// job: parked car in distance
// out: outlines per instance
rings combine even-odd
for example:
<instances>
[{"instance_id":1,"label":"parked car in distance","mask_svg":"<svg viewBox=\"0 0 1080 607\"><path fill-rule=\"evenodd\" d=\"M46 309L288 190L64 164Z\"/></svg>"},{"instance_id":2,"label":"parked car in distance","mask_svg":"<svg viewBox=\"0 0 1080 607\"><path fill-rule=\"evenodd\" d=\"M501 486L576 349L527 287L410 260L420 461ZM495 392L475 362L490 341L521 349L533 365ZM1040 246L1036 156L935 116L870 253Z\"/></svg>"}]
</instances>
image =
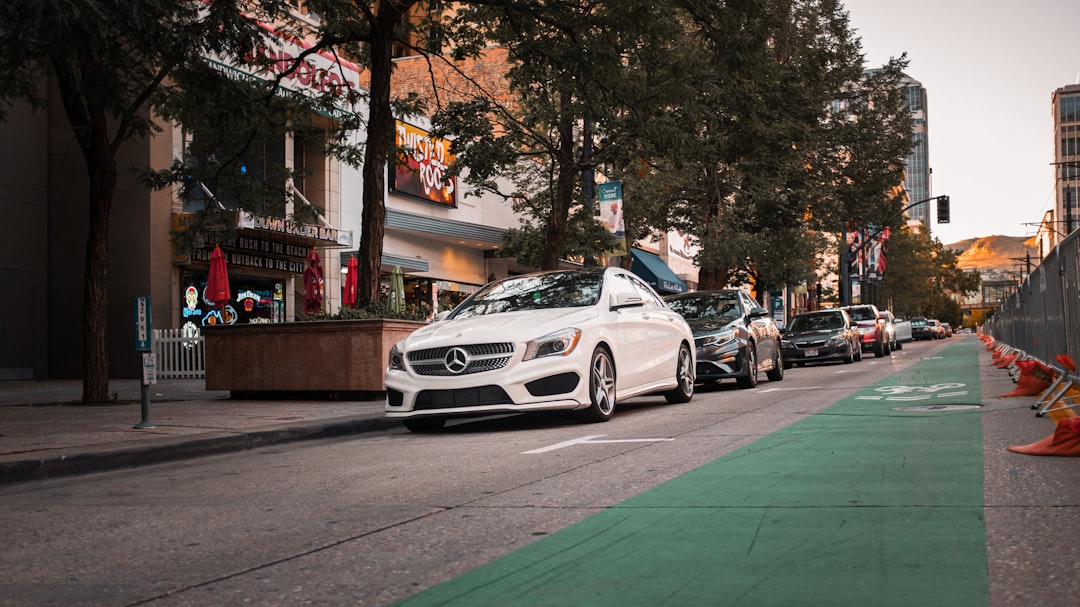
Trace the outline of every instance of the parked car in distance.
<instances>
[{"instance_id":1,"label":"parked car in distance","mask_svg":"<svg viewBox=\"0 0 1080 607\"><path fill-rule=\"evenodd\" d=\"M694 392L694 336L683 317L669 308L650 286L629 271L613 267L544 272L513 276L486 284L452 310L446 317L414 331L391 348L385 378L387 418L400 419L409 430L419 432L439 430L449 418L546 410L573 410L583 422L605 422L611 417L619 400L659 392L670 403L690 402Z\"/></svg>"},{"instance_id":2,"label":"parked car in distance","mask_svg":"<svg viewBox=\"0 0 1080 607\"><path fill-rule=\"evenodd\" d=\"M943 339L945 336L945 332L944 328L939 320L935 319L927 319L927 324L933 335L932 339Z\"/></svg>"},{"instance_id":3,"label":"parked car in distance","mask_svg":"<svg viewBox=\"0 0 1080 607\"><path fill-rule=\"evenodd\" d=\"M780 381L784 378L779 330L767 309L763 308L748 294L740 290L704 290L665 296L667 304L686 319L694 335L696 350L696 378L698 382L714 382L733 377L740 388L753 388L758 384L759 371L765 371L769 381Z\"/></svg>"},{"instance_id":4,"label":"parked car in distance","mask_svg":"<svg viewBox=\"0 0 1080 607\"><path fill-rule=\"evenodd\" d=\"M898 337L897 324L894 316L890 310L880 310L878 316L884 323L887 347L890 351L894 351L902 349L902 343ZM910 341L910 323L905 327Z\"/></svg>"},{"instance_id":5,"label":"parked car in distance","mask_svg":"<svg viewBox=\"0 0 1080 607\"><path fill-rule=\"evenodd\" d=\"M941 326L945 337L952 337L953 333L950 323L941 322Z\"/></svg>"},{"instance_id":6,"label":"parked car in distance","mask_svg":"<svg viewBox=\"0 0 1080 607\"><path fill-rule=\"evenodd\" d=\"M912 334L913 340L920 340L935 339L936 335L935 331L928 323L927 319L924 317L913 317L911 320Z\"/></svg>"},{"instance_id":7,"label":"parked car in distance","mask_svg":"<svg viewBox=\"0 0 1080 607\"><path fill-rule=\"evenodd\" d=\"M912 321L909 319L894 319L894 322L897 350L902 349L904 343L913 341Z\"/></svg>"},{"instance_id":8,"label":"parked car in distance","mask_svg":"<svg viewBox=\"0 0 1080 607\"><path fill-rule=\"evenodd\" d=\"M840 361L849 364L862 358L859 332L846 311L842 309L831 309L795 315L790 324L782 333L783 364L788 368L794 365L801 366L806 363L813 362Z\"/></svg>"},{"instance_id":9,"label":"parked car in distance","mask_svg":"<svg viewBox=\"0 0 1080 607\"><path fill-rule=\"evenodd\" d=\"M885 323L880 317L880 310L873 304L860 304L841 308L847 312L856 325L860 336L861 347L863 351L871 351L879 358L890 354L891 350L886 333Z\"/></svg>"}]
</instances>

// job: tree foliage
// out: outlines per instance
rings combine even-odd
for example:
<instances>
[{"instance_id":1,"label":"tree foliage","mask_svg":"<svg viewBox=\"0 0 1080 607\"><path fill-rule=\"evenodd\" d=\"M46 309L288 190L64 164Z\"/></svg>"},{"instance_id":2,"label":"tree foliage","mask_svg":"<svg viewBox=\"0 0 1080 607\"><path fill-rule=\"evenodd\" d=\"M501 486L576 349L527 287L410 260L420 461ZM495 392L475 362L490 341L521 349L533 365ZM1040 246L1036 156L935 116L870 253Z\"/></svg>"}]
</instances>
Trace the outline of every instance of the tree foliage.
<instances>
[{"instance_id":1,"label":"tree foliage","mask_svg":"<svg viewBox=\"0 0 1080 607\"><path fill-rule=\"evenodd\" d=\"M701 284L706 287L750 280L763 287L810 279L827 232L884 221L901 203L888 197L910 148L910 121L897 85L906 62L900 59L864 77L860 47L837 0L594 0L472 0L443 15L435 2L399 1L307 0L319 21L295 22L287 0L224 0L211 2L164 0L12 0L0 5L0 120L11 102L45 103L43 81L54 81L85 162L90 230L87 240L84 333L84 402L104 402L107 396L106 318L108 224L118 173L118 152L126 143L154 136L164 117L198 134L191 144L202 163L181 159L143 174L146 185L163 189L177 183L186 194L209 182L235 189L235 199L262 212L280 213L288 202L299 217L314 212L285 187L300 174L279 167L258 175L245 174L241 160L247 148L288 132L363 170L359 298L377 301L385 215L386 161L393 150L393 118L434 111L434 136L453 137L459 164L475 189L502 194L525 220L507 236L505 252L534 267L553 268L565 257L600 255L614 243L595 219L590 174L623 181L628 242L680 229L700 246ZM391 97L394 45L452 62L479 54L492 44L506 48L505 90L485 90L433 106L417 96ZM311 53L326 53L356 61L369 75L367 90L332 89L317 97L284 94L280 85ZM260 51L282 36L306 40L306 50L284 67ZM246 64L275 69L270 80L239 77L220 66ZM315 112L335 117L316 126L310 118Z\"/></svg>"},{"instance_id":2,"label":"tree foliage","mask_svg":"<svg viewBox=\"0 0 1080 607\"><path fill-rule=\"evenodd\" d=\"M892 230L889 241L887 272L878 289L879 308L891 302L891 308L899 318L910 318L916 316L935 318L959 328L962 319L958 297L978 290L981 285L981 279L977 271L964 271L957 266L958 253L944 246L939 240L928 235L926 230L914 231L905 226L899 230Z\"/></svg>"}]
</instances>

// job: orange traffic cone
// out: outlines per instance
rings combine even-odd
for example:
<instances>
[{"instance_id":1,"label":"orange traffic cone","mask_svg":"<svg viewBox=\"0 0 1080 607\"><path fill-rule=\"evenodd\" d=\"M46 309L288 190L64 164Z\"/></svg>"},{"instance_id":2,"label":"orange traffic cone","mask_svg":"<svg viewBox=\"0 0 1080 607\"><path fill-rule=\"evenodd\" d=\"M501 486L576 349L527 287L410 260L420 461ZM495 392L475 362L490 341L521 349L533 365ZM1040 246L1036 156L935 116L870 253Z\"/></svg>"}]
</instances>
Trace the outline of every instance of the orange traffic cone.
<instances>
[{"instance_id":1,"label":"orange traffic cone","mask_svg":"<svg viewBox=\"0 0 1080 607\"><path fill-rule=\"evenodd\" d=\"M1000 368L1005 368L1012 364L1015 360L1017 358L1017 354L1013 354L1005 355L1000 357L995 363L993 363L995 367Z\"/></svg>"},{"instance_id":2,"label":"orange traffic cone","mask_svg":"<svg viewBox=\"0 0 1080 607\"><path fill-rule=\"evenodd\" d=\"M1001 395L1002 397L1025 396L1035 396L1040 394L1048 388L1052 381L1052 370L1036 360L1030 359L1015 362L1020 371L1016 387L1013 391Z\"/></svg>"},{"instance_id":3,"label":"orange traffic cone","mask_svg":"<svg viewBox=\"0 0 1080 607\"><path fill-rule=\"evenodd\" d=\"M1027 445L1007 447L1007 450L1017 453L1035 455L1064 456L1080 456L1080 417L1068 417L1058 421L1053 434L1043 439Z\"/></svg>"},{"instance_id":4,"label":"orange traffic cone","mask_svg":"<svg viewBox=\"0 0 1080 607\"><path fill-rule=\"evenodd\" d=\"M1056 360L1065 367L1068 371L1072 372L1076 372L1076 366L1074 362L1068 354L1061 354L1056 356Z\"/></svg>"}]
</instances>

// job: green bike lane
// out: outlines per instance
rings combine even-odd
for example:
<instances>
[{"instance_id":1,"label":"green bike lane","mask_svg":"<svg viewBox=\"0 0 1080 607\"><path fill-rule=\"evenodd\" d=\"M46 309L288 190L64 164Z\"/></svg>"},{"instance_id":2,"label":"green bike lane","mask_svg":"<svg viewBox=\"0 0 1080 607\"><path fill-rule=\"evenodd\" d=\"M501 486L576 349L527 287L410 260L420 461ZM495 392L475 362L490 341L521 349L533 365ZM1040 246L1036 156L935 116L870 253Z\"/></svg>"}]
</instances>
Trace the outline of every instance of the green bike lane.
<instances>
[{"instance_id":1,"label":"green bike lane","mask_svg":"<svg viewBox=\"0 0 1080 607\"><path fill-rule=\"evenodd\" d=\"M977 343L961 343L845 398L828 408L683 475L492 562L400 602L402 606L730 605L747 606L971 606L988 604L987 557L984 521L982 422L978 407L980 393Z\"/></svg>"}]
</instances>

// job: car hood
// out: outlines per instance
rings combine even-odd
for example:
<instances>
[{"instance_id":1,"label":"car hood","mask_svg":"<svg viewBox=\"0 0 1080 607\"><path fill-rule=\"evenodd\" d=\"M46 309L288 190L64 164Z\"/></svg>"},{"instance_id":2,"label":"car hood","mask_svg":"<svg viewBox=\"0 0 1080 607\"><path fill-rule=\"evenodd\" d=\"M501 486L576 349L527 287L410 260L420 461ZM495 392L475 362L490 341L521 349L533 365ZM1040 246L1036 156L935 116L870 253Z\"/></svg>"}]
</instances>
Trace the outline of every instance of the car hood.
<instances>
[{"instance_id":1,"label":"car hood","mask_svg":"<svg viewBox=\"0 0 1080 607\"><path fill-rule=\"evenodd\" d=\"M702 334L717 332L721 330L737 323L737 319L729 321L721 319L707 318L696 318L694 319L686 319L692 331L695 336Z\"/></svg>"},{"instance_id":2,"label":"car hood","mask_svg":"<svg viewBox=\"0 0 1080 607\"><path fill-rule=\"evenodd\" d=\"M598 316L598 311L593 307L583 308L564 308L510 312L439 321L418 329L399 342L408 349L427 348L466 343L507 342L518 342L530 340L567 327L577 326Z\"/></svg>"},{"instance_id":3,"label":"car hood","mask_svg":"<svg viewBox=\"0 0 1080 607\"><path fill-rule=\"evenodd\" d=\"M842 334L843 330L829 329L822 330L806 330L788 331L784 333L783 337L787 340L793 340L802 338L821 337L830 336L836 334Z\"/></svg>"}]
</instances>

